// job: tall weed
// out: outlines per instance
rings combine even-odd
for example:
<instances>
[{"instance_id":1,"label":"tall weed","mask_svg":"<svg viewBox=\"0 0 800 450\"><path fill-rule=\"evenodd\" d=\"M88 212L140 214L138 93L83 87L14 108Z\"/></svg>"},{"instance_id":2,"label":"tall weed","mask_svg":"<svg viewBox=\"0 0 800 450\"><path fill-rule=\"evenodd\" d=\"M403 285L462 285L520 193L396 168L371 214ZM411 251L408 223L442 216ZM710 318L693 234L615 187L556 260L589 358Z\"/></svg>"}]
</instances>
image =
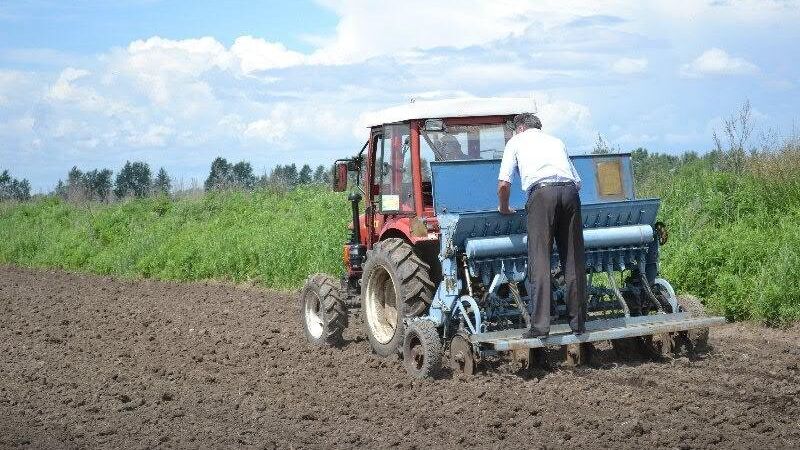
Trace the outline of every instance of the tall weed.
<instances>
[{"instance_id":1,"label":"tall weed","mask_svg":"<svg viewBox=\"0 0 800 450\"><path fill-rule=\"evenodd\" d=\"M693 293L706 299L707 306L722 313L732 320L759 319L771 324L779 324L800 319L800 227L800 192L795 188L800 172L785 178L772 178L748 171L738 174L712 169L708 161L698 160L679 167L668 183L648 184L641 188L647 194L662 197L660 217L670 228L670 241L661 250L661 266L663 274L680 291Z\"/></svg>"},{"instance_id":2,"label":"tall weed","mask_svg":"<svg viewBox=\"0 0 800 450\"><path fill-rule=\"evenodd\" d=\"M3 206L0 213L0 261L31 266L59 267L102 273L178 280L223 279L239 282L255 281L271 288L296 288L308 274L314 272L341 273L341 245L347 237L348 205L344 196L319 188L302 188L287 193L267 191L245 192L214 192L197 199L172 200L162 197L134 200L112 205L73 206L56 199L44 199L29 203Z\"/></svg>"}]
</instances>

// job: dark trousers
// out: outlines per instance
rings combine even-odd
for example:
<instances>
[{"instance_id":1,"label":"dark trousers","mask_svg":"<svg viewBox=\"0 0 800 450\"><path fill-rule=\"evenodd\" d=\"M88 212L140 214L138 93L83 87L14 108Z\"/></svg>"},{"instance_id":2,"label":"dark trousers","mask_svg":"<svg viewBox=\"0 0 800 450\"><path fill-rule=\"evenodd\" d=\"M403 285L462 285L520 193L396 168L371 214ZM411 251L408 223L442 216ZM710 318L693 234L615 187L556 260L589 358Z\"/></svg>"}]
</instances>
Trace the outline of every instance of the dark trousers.
<instances>
[{"instance_id":1,"label":"dark trousers","mask_svg":"<svg viewBox=\"0 0 800 450\"><path fill-rule=\"evenodd\" d=\"M566 302L569 318L569 324L573 331L581 331L585 330L586 304L586 282L585 259L580 200L577 189L573 184L556 186L546 186L536 189L530 194L526 205L528 242L528 291L532 297L529 307L532 331L541 334L548 333L550 328L551 296L551 258L554 237L556 243L566 286Z\"/></svg>"}]
</instances>

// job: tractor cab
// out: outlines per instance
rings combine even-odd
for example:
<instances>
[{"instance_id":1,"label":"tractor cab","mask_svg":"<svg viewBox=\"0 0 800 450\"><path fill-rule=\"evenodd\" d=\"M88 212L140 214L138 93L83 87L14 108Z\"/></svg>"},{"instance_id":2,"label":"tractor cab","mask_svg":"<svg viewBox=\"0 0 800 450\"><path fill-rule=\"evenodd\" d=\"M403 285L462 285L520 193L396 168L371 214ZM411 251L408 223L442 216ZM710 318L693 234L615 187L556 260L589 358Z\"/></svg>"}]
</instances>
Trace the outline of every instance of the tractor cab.
<instances>
[{"instance_id":1,"label":"tractor cab","mask_svg":"<svg viewBox=\"0 0 800 450\"><path fill-rule=\"evenodd\" d=\"M515 99L511 106L508 99L459 99L433 102L417 102L367 115L365 119L370 129L370 139L367 147L365 175L362 180L365 194L365 232L362 243L369 247L386 235L402 237L413 243L437 239L431 163L448 161L495 160L501 158L505 144L512 135L511 119L517 111L534 109L533 101L526 99Z\"/></svg>"},{"instance_id":2,"label":"tractor cab","mask_svg":"<svg viewBox=\"0 0 800 450\"><path fill-rule=\"evenodd\" d=\"M371 157L374 164L372 183L375 200L381 214L387 215L412 213L420 217L430 217L433 212L433 199L431 163L445 161L488 160L501 158L506 143L511 136L509 117L454 118L421 120L410 123L385 125L373 128L373 141Z\"/></svg>"},{"instance_id":3,"label":"tractor cab","mask_svg":"<svg viewBox=\"0 0 800 450\"><path fill-rule=\"evenodd\" d=\"M435 266L438 250L439 229L435 209L432 165L441 162L470 161L495 161L499 164L506 142L513 136L511 120L518 112L536 110L532 99L516 98L466 98L412 103L363 115L361 121L369 131L369 139L356 157L337 161L334 173L334 186L336 190L345 190L348 178L357 178L358 192L350 197L355 212L363 199L363 211L352 224L353 236L343 251L347 275L348 292L358 295L363 255L378 242L390 238L400 238L418 247L418 252L425 261ZM496 183L496 173L485 182Z\"/></svg>"}]
</instances>

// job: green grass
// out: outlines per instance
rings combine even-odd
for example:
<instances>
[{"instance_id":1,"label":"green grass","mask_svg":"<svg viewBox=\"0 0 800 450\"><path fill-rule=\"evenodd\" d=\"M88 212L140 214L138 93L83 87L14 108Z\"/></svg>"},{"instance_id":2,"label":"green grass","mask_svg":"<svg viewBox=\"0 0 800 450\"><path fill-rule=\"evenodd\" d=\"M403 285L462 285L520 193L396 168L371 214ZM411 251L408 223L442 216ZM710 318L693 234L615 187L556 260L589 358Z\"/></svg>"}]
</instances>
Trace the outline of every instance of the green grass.
<instances>
[{"instance_id":1,"label":"green grass","mask_svg":"<svg viewBox=\"0 0 800 450\"><path fill-rule=\"evenodd\" d=\"M136 200L110 205L75 206L50 198L22 204L7 204L0 206L0 261L35 267L53 267L126 276L140 276L171 280L223 279L237 282L254 281L273 288L296 288L312 272L341 273L341 244L348 237L347 221L349 210L345 197L324 189L306 188L286 193L264 191L211 193L197 199L171 200L165 197Z\"/></svg>"},{"instance_id":2,"label":"green grass","mask_svg":"<svg viewBox=\"0 0 800 450\"><path fill-rule=\"evenodd\" d=\"M217 192L193 199L150 198L109 205L76 206L51 198L20 204L0 204L0 261L28 266L53 267L107 274L175 280L222 279L237 282L254 281L271 288L298 288L308 274L315 272L342 273L341 246L348 236L349 207L344 195L333 193L323 188L304 188L289 192ZM734 320L756 319L776 325L800 319L800 169L776 179L748 172L738 174L712 169L713 162L702 158L680 162L661 160L651 155L637 177L640 196L658 196L662 198L660 218L668 224L670 239L661 252L661 272L679 291L704 297L706 305Z\"/></svg>"},{"instance_id":3,"label":"green grass","mask_svg":"<svg viewBox=\"0 0 800 450\"><path fill-rule=\"evenodd\" d=\"M776 181L746 173L737 174L711 169L708 161L699 160L679 166L674 173L651 177L641 190L647 194L660 196L662 200L661 219L667 223L671 238L661 251L661 272L679 291L692 293L705 299L706 305L733 320L757 319L775 325L800 319L800 186L800 176Z\"/></svg>"}]
</instances>

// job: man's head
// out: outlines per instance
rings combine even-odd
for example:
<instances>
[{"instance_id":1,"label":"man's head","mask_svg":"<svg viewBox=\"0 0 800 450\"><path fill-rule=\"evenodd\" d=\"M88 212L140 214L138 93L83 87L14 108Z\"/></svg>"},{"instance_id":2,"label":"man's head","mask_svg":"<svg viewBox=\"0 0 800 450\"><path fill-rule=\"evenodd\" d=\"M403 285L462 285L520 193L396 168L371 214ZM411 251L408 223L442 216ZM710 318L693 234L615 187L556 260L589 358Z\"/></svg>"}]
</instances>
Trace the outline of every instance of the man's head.
<instances>
[{"instance_id":1,"label":"man's head","mask_svg":"<svg viewBox=\"0 0 800 450\"><path fill-rule=\"evenodd\" d=\"M535 114L529 113L523 113L515 116L513 120L515 131L519 133L531 128L539 129L543 128L540 120Z\"/></svg>"}]
</instances>

